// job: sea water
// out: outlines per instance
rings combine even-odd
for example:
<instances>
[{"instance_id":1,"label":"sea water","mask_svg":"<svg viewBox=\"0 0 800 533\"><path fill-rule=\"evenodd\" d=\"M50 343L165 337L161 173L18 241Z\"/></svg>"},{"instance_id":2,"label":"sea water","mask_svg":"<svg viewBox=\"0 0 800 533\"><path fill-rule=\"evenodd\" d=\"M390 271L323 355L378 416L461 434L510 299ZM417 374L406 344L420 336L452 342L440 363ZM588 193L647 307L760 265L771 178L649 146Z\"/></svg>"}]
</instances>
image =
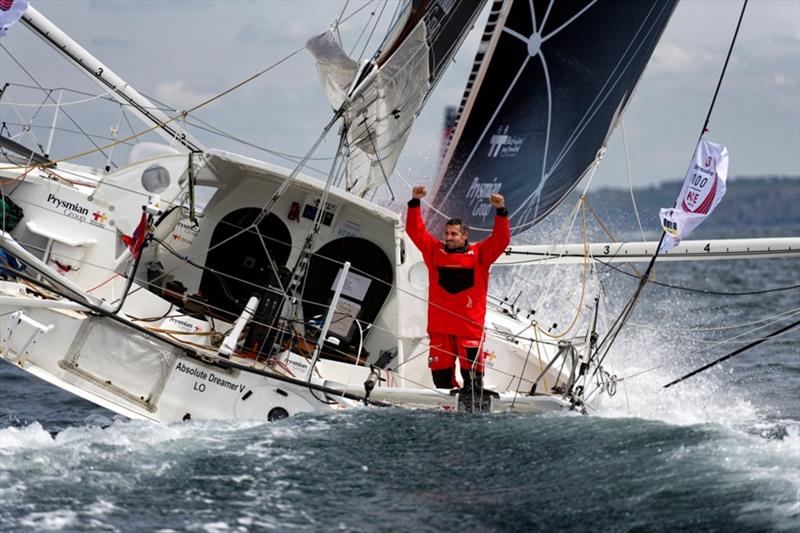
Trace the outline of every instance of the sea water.
<instances>
[{"instance_id":1,"label":"sea water","mask_svg":"<svg viewBox=\"0 0 800 533\"><path fill-rule=\"evenodd\" d=\"M129 531L800 531L800 360L797 330L773 339L677 386L663 390L663 384L789 322L762 323L761 318L800 308L799 290L740 296L701 294L655 286L648 287L608 365L622 380L614 397L601 399L586 416L570 413L541 416L515 414L477 415L384 409L300 415L274 423L191 421L167 425L125 420L46 384L6 364L0 365L0 524L1 530ZM659 267L658 282L725 292L758 290L800 284L797 260L680 263ZM631 282L619 282L619 294L630 293ZM608 270L606 286L622 275Z\"/></svg>"}]
</instances>

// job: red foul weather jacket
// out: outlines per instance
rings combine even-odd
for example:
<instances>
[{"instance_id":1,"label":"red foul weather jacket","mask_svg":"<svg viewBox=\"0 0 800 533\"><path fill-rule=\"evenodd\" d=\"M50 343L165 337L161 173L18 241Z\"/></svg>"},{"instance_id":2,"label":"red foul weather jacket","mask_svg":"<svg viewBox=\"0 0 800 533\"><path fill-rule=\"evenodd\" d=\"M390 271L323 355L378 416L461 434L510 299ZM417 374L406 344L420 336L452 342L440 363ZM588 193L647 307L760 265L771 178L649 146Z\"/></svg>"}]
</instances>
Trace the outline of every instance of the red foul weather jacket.
<instances>
[{"instance_id":1,"label":"red foul weather jacket","mask_svg":"<svg viewBox=\"0 0 800 533\"><path fill-rule=\"evenodd\" d=\"M406 227L407 234L421 252L429 272L428 332L445 334L474 339L480 339L483 335L490 266L505 250L510 240L510 230L507 209L498 209L491 236L477 243L467 245L465 250L448 251L444 243L435 238L427 230L422 219L419 200L411 200L408 204Z\"/></svg>"}]
</instances>

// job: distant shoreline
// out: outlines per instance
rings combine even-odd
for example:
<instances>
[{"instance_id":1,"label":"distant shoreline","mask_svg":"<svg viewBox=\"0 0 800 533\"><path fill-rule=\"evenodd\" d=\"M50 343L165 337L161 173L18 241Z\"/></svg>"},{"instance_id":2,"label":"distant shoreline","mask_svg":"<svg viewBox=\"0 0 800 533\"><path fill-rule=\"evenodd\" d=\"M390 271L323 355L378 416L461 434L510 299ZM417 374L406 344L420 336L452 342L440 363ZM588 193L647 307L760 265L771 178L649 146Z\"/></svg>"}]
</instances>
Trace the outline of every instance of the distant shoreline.
<instances>
[{"instance_id":1,"label":"distant shoreline","mask_svg":"<svg viewBox=\"0 0 800 533\"><path fill-rule=\"evenodd\" d=\"M704 224L705 228L753 226L795 226L795 233L800 233L800 176L764 176L758 177L743 176L729 178L726 196L709 219ZM683 180L673 180L633 189L639 216L651 218L655 216L660 208L671 206L679 193ZM630 189L605 187L589 192L588 196L592 205L598 212L603 220L611 221L629 219L632 212Z\"/></svg>"}]
</instances>

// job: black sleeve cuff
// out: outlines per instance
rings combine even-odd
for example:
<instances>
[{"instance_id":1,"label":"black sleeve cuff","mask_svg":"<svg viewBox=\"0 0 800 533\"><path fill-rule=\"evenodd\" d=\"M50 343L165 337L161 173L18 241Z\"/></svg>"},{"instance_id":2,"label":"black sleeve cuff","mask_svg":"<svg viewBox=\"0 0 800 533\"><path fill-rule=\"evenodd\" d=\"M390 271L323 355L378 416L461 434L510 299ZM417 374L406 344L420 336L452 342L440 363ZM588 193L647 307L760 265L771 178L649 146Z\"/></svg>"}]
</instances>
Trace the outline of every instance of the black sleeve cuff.
<instances>
[{"instance_id":1,"label":"black sleeve cuff","mask_svg":"<svg viewBox=\"0 0 800 533\"><path fill-rule=\"evenodd\" d=\"M419 207L421 203L420 199L413 198L407 202L407 206L412 208Z\"/></svg>"},{"instance_id":2,"label":"black sleeve cuff","mask_svg":"<svg viewBox=\"0 0 800 533\"><path fill-rule=\"evenodd\" d=\"M506 217L509 215L507 208L503 207L504 208L498 208L496 212L497 216Z\"/></svg>"}]
</instances>

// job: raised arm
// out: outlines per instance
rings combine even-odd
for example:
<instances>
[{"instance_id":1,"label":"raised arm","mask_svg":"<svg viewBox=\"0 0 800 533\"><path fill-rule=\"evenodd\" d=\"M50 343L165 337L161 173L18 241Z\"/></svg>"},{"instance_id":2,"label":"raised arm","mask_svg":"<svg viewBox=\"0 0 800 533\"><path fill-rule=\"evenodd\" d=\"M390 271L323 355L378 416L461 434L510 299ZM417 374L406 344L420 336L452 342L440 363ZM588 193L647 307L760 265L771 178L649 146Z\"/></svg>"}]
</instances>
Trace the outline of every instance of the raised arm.
<instances>
[{"instance_id":1,"label":"raised arm","mask_svg":"<svg viewBox=\"0 0 800 533\"><path fill-rule=\"evenodd\" d=\"M440 242L428 232L424 224L422 217L420 204L422 199L427 193L426 188L422 186L415 186L412 190L412 198L408 203L406 222L406 231L410 238L425 256L429 255Z\"/></svg>"},{"instance_id":2,"label":"raised arm","mask_svg":"<svg viewBox=\"0 0 800 533\"><path fill-rule=\"evenodd\" d=\"M510 241L510 228L507 209L505 208L504 199L502 195L495 193L490 198L490 202L496 209L495 221L491 235L479 243L481 257L481 261L487 264L493 263L507 248Z\"/></svg>"}]
</instances>

